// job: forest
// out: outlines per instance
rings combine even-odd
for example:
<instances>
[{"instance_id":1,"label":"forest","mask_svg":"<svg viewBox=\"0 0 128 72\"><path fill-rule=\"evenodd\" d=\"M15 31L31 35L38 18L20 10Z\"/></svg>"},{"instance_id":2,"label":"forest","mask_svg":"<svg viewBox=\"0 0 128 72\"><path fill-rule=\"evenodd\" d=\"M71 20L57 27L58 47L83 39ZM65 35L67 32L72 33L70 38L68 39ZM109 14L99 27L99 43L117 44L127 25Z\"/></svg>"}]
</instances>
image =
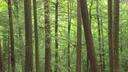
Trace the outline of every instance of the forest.
<instances>
[{"instance_id":1,"label":"forest","mask_svg":"<svg viewBox=\"0 0 128 72\"><path fill-rule=\"evenodd\" d=\"M128 53L127 55L128 49L128 44L127 46L128 40L127 34L128 24L128 0L0 0L0 72L128 72Z\"/></svg>"}]
</instances>

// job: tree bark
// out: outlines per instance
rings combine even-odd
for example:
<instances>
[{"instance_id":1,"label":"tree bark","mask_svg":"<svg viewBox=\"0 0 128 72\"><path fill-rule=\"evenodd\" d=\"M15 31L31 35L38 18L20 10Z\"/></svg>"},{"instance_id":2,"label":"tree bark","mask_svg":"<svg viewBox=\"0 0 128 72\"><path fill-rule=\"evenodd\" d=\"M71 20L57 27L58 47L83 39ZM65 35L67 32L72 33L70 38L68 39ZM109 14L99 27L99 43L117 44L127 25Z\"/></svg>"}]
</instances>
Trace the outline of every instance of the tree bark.
<instances>
[{"instance_id":1,"label":"tree bark","mask_svg":"<svg viewBox=\"0 0 128 72\"><path fill-rule=\"evenodd\" d=\"M51 36L50 33L51 35L50 30L50 19L49 12L50 14L49 9L49 0L45 0L44 4L45 16L45 72L51 72L51 61L50 63L51 59Z\"/></svg>"},{"instance_id":2,"label":"tree bark","mask_svg":"<svg viewBox=\"0 0 128 72\"><path fill-rule=\"evenodd\" d=\"M110 65L109 63L110 67L110 72L114 72L112 71L113 69L113 58L112 54L113 56L112 51L112 43L113 45L112 40L112 22L113 24L112 17L112 0L108 0L108 33L109 39L108 37L109 45L109 61Z\"/></svg>"},{"instance_id":3,"label":"tree bark","mask_svg":"<svg viewBox=\"0 0 128 72\"><path fill-rule=\"evenodd\" d=\"M93 41L93 37L92 36L90 22L88 12L87 4L87 0L78 0L80 1L81 11L83 23L84 32L86 33L85 36L87 47L87 52L90 63L91 71L93 72L97 72L97 66L96 59L94 46Z\"/></svg>"},{"instance_id":4,"label":"tree bark","mask_svg":"<svg viewBox=\"0 0 128 72\"><path fill-rule=\"evenodd\" d=\"M76 50L77 54L76 57L77 55L76 65L77 63L76 68L76 72L81 72L81 33L82 31L81 24L82 26L81 22L82 24L81 19L81 13L80 9L81 11L80 7L79 0L77 0L77 49Z\"/></svg>"},{"instance_id":5,"label":"tree bark","mask_svg":"<svg viewBox=\"0 0 128 72\"><path fill-rule=\"evenodd\" d=\"M24 4L25 18L25 49L26 47L25 51L26 49L25 54L25 72L33 72L33 57L32 53L33 55L32 41L32 22L31 9L31 0L24 0Z\"/></svg>"}]
</instances>

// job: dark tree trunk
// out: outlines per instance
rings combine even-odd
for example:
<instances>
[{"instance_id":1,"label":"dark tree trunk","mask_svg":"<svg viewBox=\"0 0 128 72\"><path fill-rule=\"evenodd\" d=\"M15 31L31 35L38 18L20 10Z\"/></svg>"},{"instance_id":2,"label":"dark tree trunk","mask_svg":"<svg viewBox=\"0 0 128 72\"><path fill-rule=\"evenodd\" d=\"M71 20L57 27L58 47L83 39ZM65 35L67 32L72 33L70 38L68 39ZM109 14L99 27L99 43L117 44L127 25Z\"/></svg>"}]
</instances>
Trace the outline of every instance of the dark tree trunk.
<instances>
[{"instance_id":1,"label":"dark tree trunk","mask_svg":"<svg viewBox=\"0 0 128 72\"><path fill-rule=\"evenodd\" d=\"M113 30L114 34L113 32L114 36L113 35L114 40L114 49L115 63L115 67L114 65L115 69L114 67L114 72L120 72L119 69L120 71L119 66L119 0L114 0L114 26L113 24L114 28L114 32Z\"/></svg>"},{"instance_id":2,"label":"dark tree trunk","mask_svg":"<svg viewBox=\"0 0 128 72\"><path fill-rule=\"evenodd\" d=\"M24 0L24 4L25 18L25 49L26 47L25 52L25 72L33 72L33 56L32 53L33 55L32 41L32 20L31 16L32 18L31 13L31 0Z\"/></svg>"},{"instance_id":3,"label":"dark tree trunk","mask_svg":"<svg viewBox=\"0 0 128 72\"><path fill-rule=\"evenodd\" d=\"M113 72L113 57L112 54L113 56L112 51L112 43L113 45L112 40L112 22L113 24L112 17L112 0L108 0L108 33L109 39L108 37L109 45L109 61L110 65L109 63L110 67L110 72Z\"/></svg>"},{"instance_id":4,"label":"dark tree trunk","mask_svg":"<svg viewBox=\"0 0 128 72\"><path fill-rule=\"evenodd\" d=\"M49 9L49 0L45 0L44 4L45 16L45 72L51 72L51 62L50 64L51 58L51 41L50 28L50 21L49 12L50 14Z\"/></svg>"},{"instance_id":5,"label":"dark tree trunk","mask_svg":"<svg viewBox=\"0 0 128 72\"><path fill-rule=\"evenodd\" d=\"M108 0L108 24L109 34L108 32L109 38L109 57L110 61L109 59L110 63L110 72L119 72L119 0Z\"/></svg>"},{"instance_id":6,"label":"dark tree trunk","mask_svg":"<svg viewBox=\"0 0 128 72\"><path fill-rule=\"evenodd\" d=\"M80 7L79 0L77 0L77 47L76 52L77 50L77 54L76 57L77 55L76 66L76 72L81 72L81 31L82 33L81 24L82 26L81 22L82 24L81 19L81 14Z\"/></svg>"},{"instance_id":7,"label":"dark tree trunk","mask_svg":"<svg viewBox=\"0 0 128 72\"><path fill-rule=\"evenodd\" d=\"M70 16L71 12L70 5L70 1L71 0L67 1L68 13L68 39L67 37L68 41L68 48L67 46L68 50L67 49L68 59L67 57L68 60L68 72L71 72L70 61L70 35L71 23L71 14Z\"/></svg>"},{"instance_id":8,"label":"dark tree trunk","mask_svg":"<svg viewBox=\"0 0 128 72\"><path fill-rule=\"evenodd\" d=\"M56 0L55 9L55 71L53 72L58 72L58 0Z\"/></svg>"},{"instance_id":9,"label":"dark tree trunk","mask_svg":"<svg viewBox=\"0 0 128 72\"><path fill-rule=\"evenodd\" d=\"M87 47L87 52L90 63L91 71L93 72L97 72L97 65L96 61L95 52L93 41L93 39L91 31L91 27L88 13L87 2L86 0L78 0L80 1L81 11L83 22L83 26L85 34L86 32L85 36Z\"/></svg>"},{"instance_id":10,"label":"dark tree trunk","mask_svg":"<svg viewBox=\"0 0 128 72\"><path fill-rule=\"evenodd\" d=\"M39 47L38 40L38 30L37 17L37 5L36 0L33 0L33 6L34 20L34 29L35 33L34 31L35 37L35 62L36 68L36 72L39 72L39 49L38 45Z\"/></svg>"},{"instance_id":11,"label":"dark tree trunk","mask_svg":"<svg viewBox=\"0 0 128 72\"><path fill-rule=\"evenodd\" d=\"M12 13L12 4L11 0L8 0L8 7L9 21L9 31L10 35L9 33L10 37L10 44L11 48L10 46L11 58L10 56L11 60L11 71L14 72L15 72L15 60L14 47L14 42L13 29L13 21L12 16L13 18Z\"/></svg>"}]
</instances>

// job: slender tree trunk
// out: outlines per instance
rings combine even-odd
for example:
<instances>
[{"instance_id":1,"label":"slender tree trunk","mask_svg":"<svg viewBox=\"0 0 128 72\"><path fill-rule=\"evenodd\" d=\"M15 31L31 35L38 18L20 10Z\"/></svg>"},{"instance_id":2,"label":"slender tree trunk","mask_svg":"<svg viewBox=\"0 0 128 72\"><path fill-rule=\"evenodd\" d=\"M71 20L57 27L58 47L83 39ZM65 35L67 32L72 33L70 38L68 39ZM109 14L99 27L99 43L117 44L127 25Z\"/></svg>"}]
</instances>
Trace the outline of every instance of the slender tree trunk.
<instances>
[{"instance_id":1,"label":"slender tree trunk","mask_svg":"<svg viewBox=\"0 0 128 72\"><path fill-rule=\"evenodd\" d=\"M26 49L25 54L25 72L33 72L33 57L32 53L33 55L32 41L32 20L31 16L32 18L31 13L31 0L24 0L24 4L25 18L25 49L26 47L25 51Z\"/></svg>"},{"instance_id":2,"label":"slender tree trunk","mask_svg":"<svg viewBox=\"0 0 128 72\"><path fill-rule=\"evenodd\" d=\"M38 40L38 32L37 19L37 5L36 0L33 0L33 6L34 20L34 29L35 33L34 31L35 37L35 62L36 68L36 72L39 72L39 49L38 45L39 47Z\"/></svg>"},{"instance_id":3,"label":"slender tree trunk","mask_svg":"<svg viewBox=\"0 0 128 72\"><path fill-rule=\"evenodd\" d=\"M10 39L9 41L10 38L8 34L8 45L7 43L8 47L8 72L11 72L11 68L10 63L11 65L11 61L10 48Z\"/></svg>"},{"instance_id":4,"label":"slender tree trunk","mask_svg":"<svg viewBox=\"0 0 128 72\"><path fill-rule=\"evenodd\" d=\"M90 25L91 27L92 17L92 9L94 1L92 0L91 0L89 8L89 13ZM90 65L88 55L87 53L87 72L90 72Z\"/></svg>"},{"instance_id":5,"label":"slender tree trunk","mask_svg":"<svg viewBox=\"0 0 128 72\"><path fill-rule=\"evenodd\" d=\"M110 72L113 72L113 62L112 49L112 43L113 45L112 40L112 21L113 23L112 18L112 0L108 0L108 31L109 29L108 33L109 39L108 37L109 41L108 39L109 43L109 61L110 65L109 63L110 67Z\"/></svg>"},{"instance_id":6,"label":"slender tree trunk","mask_svg":"<svg viewBox=\"0 0 128 72\"><path fill-rule=\"evenodd\" d=\"M85 36L87 47L87 52L90 63L91 71L93 72L97 72L97 65L96 61L95 52L93 41L91 30L90 22L88 12L87 4L87 0L78 0L80 1L81 11L83 22L84 32L86 33Z\"/></svg>"},{"instance_id":7,"label":"slender tree trunk","mask_svg":"<svg viewBox=\"0 0 128 72\"><path fill-rule=\"evenodd\" d=\"M70 35L71 23L71 17L70 13L71 15L70 5L70 1L71 0L67 1L68 9L68 48L67 46L68 50L68 54L67 52L68 56L68 72L71 72L70 61Z\"/></svg>"},{"instance_id":8,"label":"slender tree trunk","mask_svg":"<svg viewBox=\"0 0 128 72\"><path fill-rule=\"evenodd\" d=\"M55 9L55 71L53 72L58 72L58 0L56 0Z\"/></svg>"},{"instance_id":9,"label":"slender tree trunk","mask_svg":"<svg viewBox=\"0 0 128 72\"><path fill-rule=\"evenodd\" d=\"M108 24L109 22L108 27L109 31L108 36L109 34L109 54L110 58L109 56L110 61L109 59L110 63L110 72L119 72L119 0L108 0Z\"/></svg>"},{"instance_id":10,"label":"slender tree trunk","mask_svg":"<svg viewBox=\"0 0 128 72\"><path fill-rule=\"evenodd\" d=\"M119 65L119 0L114 0L114 26L113 24L114 28L114 32L113 30L114 34L114 46L115 44L114 48L115 46L114 51L115 61L115 65L114 72L120 72Z\"/></svg>"},{"instance_id":11,"label":"slender tree trunk","mask_svg":"<svg viewBox=\"0 0 128 72\"><path fill-rule=\"evenodd\" d=\"M13 29L13 21L12 16L13 18L12 13L12 4L11 0L8 0L8 7L9 21L9 28L10 38L10 42L11 48L10 46L11 50L10 48L11 52L10 50L11 54L11 71L14 72L15 72L15 60L14 47L14 42Z\"/></svg>"},{"instance_id":12,"label":"slender tree trunk","mask_svg":"<svg viewBox=\"0 0 128 72\"><path fill-rule=\"evenodd\" d=\"M50 64L51 58L51 36L50 33L51 35L50 30L50 21L49 12L50 14L49 9L49 0L45 0L44 4L45 16L45 72L51 72L51 62Z\"/></svg>"},{"instance_id":13,"label":"slender tree trunk","mask_svg":"<svg viewBox=\"0 0 128 72\"><path fill-rule=\"evenodd\" d=\"M0 41L0 72L4 72L3 65L3 61L2 50L1 43L1 39Z\"/></svg>"},{"instance_id":14,"label":"slender tree trunk","mask_svg":"<svg viewBox=\"0 0 128 72\"><path fill-rule=\"evenodd\" d=\"M76 72L81 72L81 31L82 33L81 24L82 26L81 22L82 24L81 19L81 14L80 7L79 0L77 0L77 47L76 52L77 50L77 54L76 57L77 55L76 65L77 63L76 68Z\"/></svg>"}]
</instances>

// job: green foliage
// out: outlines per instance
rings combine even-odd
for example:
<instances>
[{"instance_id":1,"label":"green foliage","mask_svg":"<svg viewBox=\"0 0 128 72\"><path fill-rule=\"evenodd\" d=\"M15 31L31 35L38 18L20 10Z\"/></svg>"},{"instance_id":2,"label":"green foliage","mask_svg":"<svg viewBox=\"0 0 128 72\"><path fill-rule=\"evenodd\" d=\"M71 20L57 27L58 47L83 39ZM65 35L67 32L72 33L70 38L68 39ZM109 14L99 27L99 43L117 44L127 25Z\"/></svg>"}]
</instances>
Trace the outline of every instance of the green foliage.
<instances>
[{"instance_id":1,"label":"green foliage","mask_svg":"<svg viewBox=\"0 0 128 72\"><path fill-rule=\"evenodd\" d=\"M17 71L15 72L20 72L23 70L24 62L24 42L25 37L24 30L24 11L23 0L19 0L18 3L19 8L17 9L19 10L18 13L19 17L17 19L16 14L17 16L16 10L14 5L13 14L13 18L15 42L15 47L16 63L16 67ZM68 43L67 36L67 29L68 24L67 19L67 1L65 0L59 0L59 34L58 32L59 38L59 51L58 49L59 55L59 68L61 71L62 72L67 72L67 41ZM128 21L127 16L128 18L128 9L127 2L121 2L120 5L120 45L120 60L121 72L126 72L128 65L128 60L127 56L128 48L127 50L128 44L128 30L127 32ZM8 47L8 11L7 2L3 1L5 0L0 0L0 38L2 39L4 55L4 59L5 69L7 69ZM43 72L44 70L44 59L45 54L44 39L45 41L44 34L45 36L44 29L44 14L43 3L45 3L41 0L37 0L38 21L39 38L39 42L40 66L40 72ZM71 68L72 72L75 72L76 64L76 33L77 27L76 29L77 23L77 19L76 21L77 15L77 1L71 0L71 38L71 48L70 46L71 54ZM108 25L107 0L100 0L99 2L100 12L100 17L102 18L103 28L104 43L105 57L105 72L109 72L109 59L108 40ZM98 36L96 12L96 1L94 0L88 0L88 3L89 13L91 13L91 24L93 36L95 47L96 52L97 56L97 61L99 65L99 59L98 54L102 52L99 51L98 44ZM52 70L54 70L55 60L54 58L55 54L54 37L54 33L55 27L54 29L55 23L55 0L50 0L50 15L51 33L52 41L51 50L52 48L51 54L52 58L51 62L52 66ZM86 55L87 55L85 42L84 37L84 32L82 32L82 72L86 72L87 68L87 59ZM33 40L33 51L34 49L34 39ZM33 55L35 56L35 52ZM92 3L92 7L91 5ZM33 37L34 38L34 34Z\"/></svg>"}]
</instances>

